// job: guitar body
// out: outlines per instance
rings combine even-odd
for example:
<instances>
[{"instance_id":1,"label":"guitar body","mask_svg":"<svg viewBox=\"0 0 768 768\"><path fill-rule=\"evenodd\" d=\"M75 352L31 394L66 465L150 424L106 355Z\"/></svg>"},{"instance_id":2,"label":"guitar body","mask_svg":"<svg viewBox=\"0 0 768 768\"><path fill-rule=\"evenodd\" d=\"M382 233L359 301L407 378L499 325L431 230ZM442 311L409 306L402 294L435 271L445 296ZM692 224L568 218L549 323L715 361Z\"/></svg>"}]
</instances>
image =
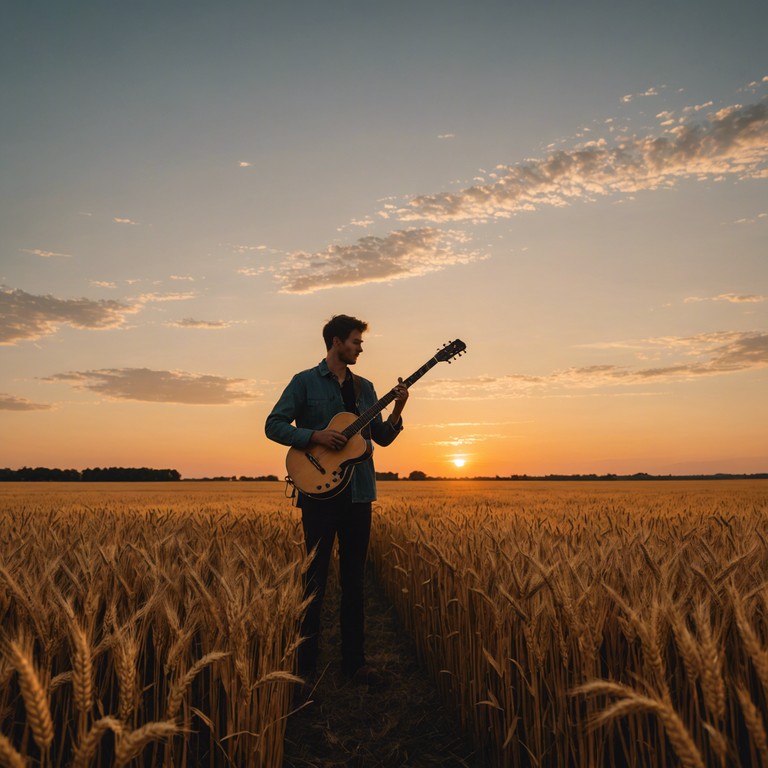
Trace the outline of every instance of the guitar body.
<instances>
[{"instance_id":1,"label":"guitar body","mask_svg":"<svg viewBox=\"0 0 768 768\"><path fill-rule=\"evenodd\" d=\"M370 441L357 432L351 436L341 450L334 450L325 446L315 445L304 448L291 447L286 457L286 468L293 485L306 496L317 499L326 499L334 497L344 489L351 479L354 465L368 459L372 454L373 449ZM327 428L341 432L358 419L357 414L342 412L332 418Z\"/></svg>"}]
</instances>

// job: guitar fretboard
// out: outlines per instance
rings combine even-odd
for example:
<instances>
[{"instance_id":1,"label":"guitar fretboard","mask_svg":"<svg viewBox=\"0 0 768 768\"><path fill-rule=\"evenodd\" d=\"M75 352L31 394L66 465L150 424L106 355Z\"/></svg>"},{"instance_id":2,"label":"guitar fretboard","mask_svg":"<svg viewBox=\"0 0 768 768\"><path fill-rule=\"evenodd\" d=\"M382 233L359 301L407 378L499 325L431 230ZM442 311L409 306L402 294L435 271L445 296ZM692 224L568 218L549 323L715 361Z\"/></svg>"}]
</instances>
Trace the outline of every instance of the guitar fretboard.
<instances>
[{"instance_id":1,"label":"guitar fretboard","mask_svg":"<svg viewBox=\"0 0 768 768\"><path fill-rule=\"evenodd\" d=\"M394 388L364 412L353 422L348 425L341 433L348 439L355 435L363 429L385 408L395 399L396 395ZM434 356L409 377L402 382L408 388L409 388L440 361Z\"/></svg>"}]
</instances>

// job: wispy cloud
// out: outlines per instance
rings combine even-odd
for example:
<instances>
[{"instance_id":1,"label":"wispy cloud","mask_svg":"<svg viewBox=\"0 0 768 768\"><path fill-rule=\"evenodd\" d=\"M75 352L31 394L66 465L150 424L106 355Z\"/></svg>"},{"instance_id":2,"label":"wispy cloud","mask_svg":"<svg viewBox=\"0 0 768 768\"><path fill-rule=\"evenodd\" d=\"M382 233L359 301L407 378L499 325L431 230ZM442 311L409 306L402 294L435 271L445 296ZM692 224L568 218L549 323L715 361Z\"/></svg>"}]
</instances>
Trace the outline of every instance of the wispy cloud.
<instances>
[{"instance_id":1,"label":"wispy cloud","mask_svg":"<svg viewBox=\"0 0 768 768\"><path fill-rule=\"evenodd\" d=\"M715 302L744 303L758 303L768 301L768 296L750 294L742 295L731 293L725 293L709 297L688 297L684 299L684 303L693 303L710 301Z\"/></svg>"},{"instance_id":2,"label":"wispy cloud","mask_svg":"<svg viewBox=\"0 0 768 768\"><path fill-rule=\"evenodd\" d=\"M343 232L355 228L368 228L374 223L374 219L370 216L367 216L361 219L352 219L348 224L337 227L337 232Z\"/></svg>"},{"instance_id":3,"label":"wispy cloud","mask_svg":"<svg viewBox=\"0 0 768 768\"><path fill-rule=\"evenodd\" d=\"M745 217L738 219L735 223L740 225L747 224L754 224L759 222L768 220L768 213L762 212L753 217Z\"/></svg>"},{"instance_id":4,"label":"wispy cloud","mask_svg":"<svg viewBox=\"0 0 768 768\"><path fill-rule=\"evenodd\" d=\"M225 405L251 401L261 394L249 390L249 380L177 371L152 370L145 368L115 368L63 373L48 377L43 381L68 383L76 388L91 391L110 399L192 405Z\"/></svg>"},{"instance_id":5,"label":"wispy cloud","mask_svg":"<svg viewBox=\"0 0 768 768\"><path fill-rule=\"evenodd\" d=\"M48 404L38 403L33 402L25 398L16 397L5 393L0 393L0 410L17 411L29 411L48 410L52 409L52 405Z\"/></svg>"},{"instance_id":6,"label":"wispy cloud","mask_svg":"<svg viewBox=\"0 0 768 768\"><path fill-rule=\"evenodd\" d=\"M624 95L621 100L625 103L629 103L636 98L641 97L645 97L656 96L659 94L659 90L655 87L652 87L641 93L630 94Z\"/></svg>"},{"instance_id":7,"label":"wispy cloud","mask_svg":"<svg viewBox=\"0 0 768 768\"><path fill-rule=\"evenodd\" d=\"M432 379L422 387L426 395L450 399L486 399L525 396L567 390L584 390L608 387L690 381L704 377L729 374L768 367L768 332L719 332L688 337L663 337L645 340L588 345L596 348L661 349L673 354L678 352L678 359L672 363L648 367L631 367L608 364L565 368L545 375L512 374L504 376L483 376L454 380Z\"/></svg>"},{"instance_id":8,"label":"wispy cloud","mask_svg":"<svg viewBox=\"0 0 768 768\"><path fill-rule=\"evenodd\" d=\"M465 249L469 238L464 233L456 231L444 231L433 228L416 228L394 231L383 237L369 236L361 238L351 245L330 245L323 251L313 253L291 252L276 271L277 280L282 284L281 292L302 294L330 288L359 285L374 282L382 282L423 275L452 265L468 263L481 257L478 252Z\"/></svg>"},{"instance_id":9,"label":"wispy cloud","mask_svg":"<svg viewBox=\"0 0 768 768\"><path fill-rule=\"evenodd\" d=\"M719 110L701 122L688 122L674 126L658 137L628 138L611 147L602 139L572 150L555 151L544 158L510 166L497 166L490 182L469 187L454 193L446 192L417 196L398 209L388 208L382 215L406 221L427 221L435 223L462 221L486 221L493 218L507 218L518 212L535 210L538 206L563 206L577 200L588 200L615 193L624 194L670 186L684 178L718 178L729 175L741 178L765 176L768 157L768 99L746 106L736 105Z\"/></svg>"},{"instance_id":10,"label":"wispy cloud","mask_svg":"<svg viewBox=\"0 0 768 768\"><path fill-rule=\"evenodd\" d=\"M181 320L169 322L168 325L180 328L207 329L212 329L216 330L221 329L225 329L230 327L235 323L232 321L214 321L198 320L191 318L185 318Z\"/></svg>"},{"instance_id":11,"label":"wispy cloud","mask_svg":"<svg viewBox=\"0 0 768 768\"><path fill-rule=\"evenodd\" d=\"M446 140L455 138L456 135L453 133L445 133L441 134L438 134L437 138L441 140Z\"/></svg>"},{"instance_id":12,"label":"wispy cloud","mask_svg":"<svg viewBox=\"0 0 768 768\"><path fill-rule=\"evenodd\" d=\"M257 245L231 244L223 244L234 252L240 254L268 251L268 246L263 244Z\"/></svg>"},{"instance_id":13,"label":"wispy cloud","mask_svg":"<svg viewBox=\"0 0 768 768\"><path fill-rule=\"evenodd\" d=\"M197 294L193 292L163 293L150 292L148 293L140 294L135 300L140 304L160 302L183 301L192 299L197 297Z\"/></svg>"},{"instance_id":14,"label":"wispy cloud","mask_svg":"<svg viewBox=\"0 0 768 768\"><path fill-rule=\"evenodd\" d=\"M237 269L237 273L244 275L248 277L256 277L270 271L270 268L264 266L262 267L244 267Z\"/></svg>"},{"instance_id":15,"label":"wispy cloud","mask_svg":"<svg viewBox=\"0 0 768 768\"><path fill-rule=\"evenodd\" d=\"M458 436L443 440L433 441L426 444L435 446L458 448L466 447L487 441L493 439L505 439L509 437L508 433L504 434L500 433L493 434L489 433L484 433L480 434L470 434Z\"/></svg>"},{"instance_id":16,"label":"wispy cloud","mask_svg":"<svg viewBox=\"0 0 768 768\"><path fill-rule=\"evenodd\" d=\"M33 340L55 332L59 326L68 325L76 328L101 330L119 327L125 322L126 317L139 311L142 306L138 303L125 303L114 300L93 300L85 298L73 299L61 299L48 295L33 295L19 289L10 289L0 286L0 345L8 345L25 340Z\"/></svg>"},{"instance_id":17,"label":"wispy cloud","mask_svg":"<svg viewBox=\"0 0 768 768\"><path fill-rule=\"evenodd\" d=\"M34 295L19 289L0 287L0 345L11 345L21 341L31 341L56 332L59 327L68 325L79 329L100 330L117 328L125 323L127 316L140 312L144 305L151 303L188 300L197 297L196 293L144 293L125 302L116 300L95 300L86 298L62 299L49 295ZM99 287L113 288L113 283L100 283Z\"/></svg>"},{"instance_id":18,"label":"wispy cloud","mask_svg":"<svg viewBox=\"0 0 768 768\"><path fill-rule=\"evenodd\" d=\"M112 222L127 225L138 226L138 222L133 220L129 218L114 217Z\"/></svg>"},{"instance_id":19,"label":"wispy cloud","mask_svg":"<svg viewBox=\"0 0 768 768\"><path fill-rule=\"evenodd\" d=\"M51 251L38 249L21 249L20 248L21 252L27 253L43 258L52 258L54 257L71 258L71 254L69 254Z\"/></svg>"}]
</instances>

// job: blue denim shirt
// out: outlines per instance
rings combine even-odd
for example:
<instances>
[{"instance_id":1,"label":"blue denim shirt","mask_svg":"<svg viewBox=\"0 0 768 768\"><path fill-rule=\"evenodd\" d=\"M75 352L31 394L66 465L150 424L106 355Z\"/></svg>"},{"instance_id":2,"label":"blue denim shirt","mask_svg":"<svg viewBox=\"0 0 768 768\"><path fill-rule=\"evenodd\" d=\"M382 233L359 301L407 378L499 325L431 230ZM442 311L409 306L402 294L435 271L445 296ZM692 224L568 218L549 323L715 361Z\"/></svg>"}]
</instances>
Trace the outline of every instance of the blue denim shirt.
<instances>
[{"instance_id":1,"label":"blue denim shirt","mask_svg":"<svg viewBox=\"0 0 768 768\"><path fill-rule=\"evenodd\" d=\"M302 448L308 444L313 432L325 429L335 414L346 411L340 385L327 366L324 358L316 367L300 372L292 378L267 418L265 425L265 431L268 438L283 445ZM355 465L351 482L352 502L368 502L376 500L375 470L372 458ZM401 419L396 427L378 413L369 426L371 439L379 445L386 446L392 443L403 427ZM358 413L362 413L379 401L372 383L366 379L355 375Z\"/></svg>"}]
</instances>

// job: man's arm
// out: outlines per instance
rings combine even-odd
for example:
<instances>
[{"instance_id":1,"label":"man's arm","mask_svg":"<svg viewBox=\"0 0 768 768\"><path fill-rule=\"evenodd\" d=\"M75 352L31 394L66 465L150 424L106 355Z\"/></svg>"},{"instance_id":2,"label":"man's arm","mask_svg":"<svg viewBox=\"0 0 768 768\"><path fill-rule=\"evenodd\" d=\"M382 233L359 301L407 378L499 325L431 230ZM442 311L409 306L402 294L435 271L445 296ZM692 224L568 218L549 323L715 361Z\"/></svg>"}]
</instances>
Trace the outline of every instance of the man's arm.
<instances>
[{"instance_id":1,"label":"man's arm","mask_svg":"<svg viewBox=\"0 0 768 768\"><path fill-rule=\"evenodd\" d=\"M303 399L304 385L296 374L285 389L266 420L265 425L265 433L268 438L282 445L302 448L308 445L313 434L313 430L294 426L293 424L300 410Z\"/></svg>"},{"instance_id":2,"label":"man's arm","mask_svg":"<svg viewBox=\"0 0 768 768\"><path fill-rule=\"evenodd\" d=\"M396 394L395 399L395 403L392 414L388 418L393 427L400 429L402 427L401 422L401 415L409 396L409 392L401 377L398 380L398 384L394 389Z\"/></svg>"},{"instance_id":3,"label":"man's arm","mask_svg":"<svg viewBox=\"0 0 768 768\"><path fill-rule=\"evenodd\" d=\"M384 447L392 443L394 440L403 429L402 417L401 415L408 398L408 389L399 378L399 384L394 388L396 394L394 407L392 412L385 421L379 414L371 425L371 434L375 442ZM375 391L372 396L376 399Z\"/></svg>"}]
</instances>

